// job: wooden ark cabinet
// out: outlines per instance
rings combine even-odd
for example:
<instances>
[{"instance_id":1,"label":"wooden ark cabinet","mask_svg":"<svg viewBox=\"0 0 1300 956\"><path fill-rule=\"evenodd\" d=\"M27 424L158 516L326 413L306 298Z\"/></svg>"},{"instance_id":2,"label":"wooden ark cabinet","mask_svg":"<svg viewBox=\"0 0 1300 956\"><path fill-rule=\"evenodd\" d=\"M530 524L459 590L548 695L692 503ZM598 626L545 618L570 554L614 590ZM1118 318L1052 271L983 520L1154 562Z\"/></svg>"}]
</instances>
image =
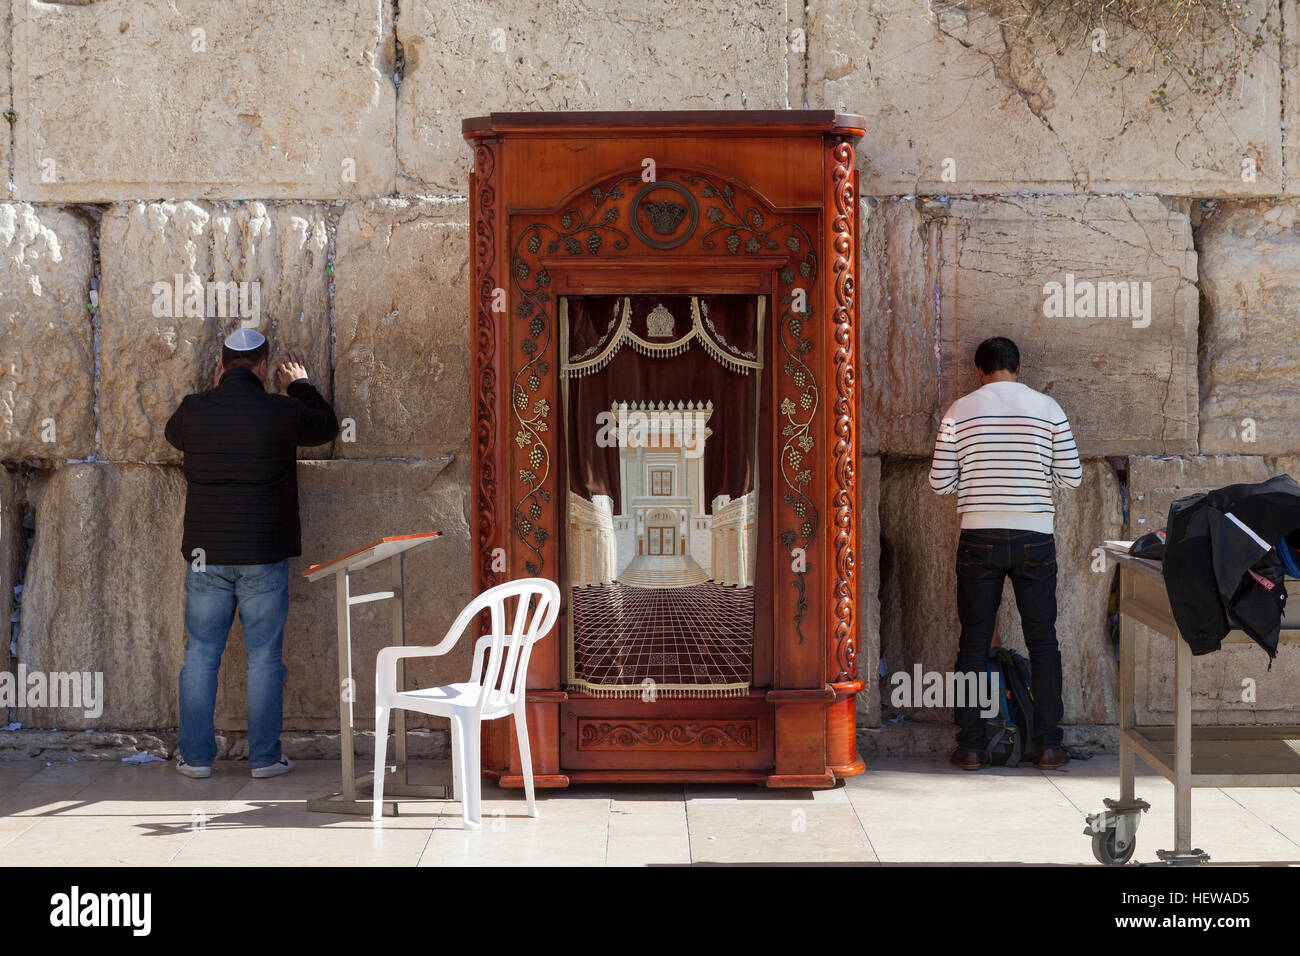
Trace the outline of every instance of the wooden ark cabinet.
<instances>
[{"instance_id":1,"label":"wooden ark cabinet","mask_svg":"<svg viewBox=\"0 0 1300 956\"><path fill-rule=\"evenodd\" d=\"M864 770L855 745L855 696L863 686L856 667L858 629L855 350L858 316L855 290L858 226L854 144L865 133L861 117L807 111L498 113L463 121L463 133L475 152L471 179L472 341L475 421L472 522L476 590L524 575L556 579L566 596L560 626L534 650L528 677L528 720L537 784L553 788L588 782L698 781L763 783L772 787L825 787ZM572 604L566 585L566 432L561 419L560 300L566 296L739 294L764 297L768 308L756 443L763 495L758 515L754 591L755 612L750 685L740 696L694 699L605 698L568 689L565 621ZM485 728L483 767L505 787L522 785L511 721L493 721Z\"/></svg>"}]
</instances>

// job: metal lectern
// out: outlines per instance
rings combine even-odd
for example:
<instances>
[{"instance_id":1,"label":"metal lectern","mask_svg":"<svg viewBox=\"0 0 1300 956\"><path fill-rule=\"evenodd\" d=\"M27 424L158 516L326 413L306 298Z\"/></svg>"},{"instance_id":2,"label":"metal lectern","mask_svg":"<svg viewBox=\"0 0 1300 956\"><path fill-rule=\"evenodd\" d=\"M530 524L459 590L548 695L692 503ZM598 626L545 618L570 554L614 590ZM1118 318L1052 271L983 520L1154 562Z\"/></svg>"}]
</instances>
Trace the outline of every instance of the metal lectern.
<instances>
[{"instance_id":1,"label":"metal lectern","mask_svg":"<svg viewBox=\"0 0 1300 956\"><path fill-rule=\"evenodd\" d=\"M336 592L342 773L342 791L306 803L309 810L370 815L372 811L373 772L357 776L355 769L353 702L356 698L351 662L351 606L383 600L393 600L392 631L394 644L405 646L404 561L406 554L440 536L440 531L380 539L329 561L310 566L303 575L312 582L333 575L336 583ZM449 788L441 785L418 785L409 783L404 712L397 710L393 715L395 721L396 761L393 780L385 781L384 795L447 799ZM356 595L350 592L350 574L387 560L391 571L391 589ZM397 802L385 799L382 810L385 816L397 816ZM405 665L398 662L398 687L405 689Z\"/></svg>"}]
</instances>

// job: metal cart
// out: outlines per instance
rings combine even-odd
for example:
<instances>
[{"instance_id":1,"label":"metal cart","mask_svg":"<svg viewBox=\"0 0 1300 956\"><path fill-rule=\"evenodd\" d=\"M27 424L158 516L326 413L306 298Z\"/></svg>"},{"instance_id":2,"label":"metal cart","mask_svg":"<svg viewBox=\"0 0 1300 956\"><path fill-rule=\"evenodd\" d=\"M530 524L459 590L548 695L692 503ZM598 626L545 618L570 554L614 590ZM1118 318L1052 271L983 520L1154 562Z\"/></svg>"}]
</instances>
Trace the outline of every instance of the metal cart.
<instances>
[{"instance_id":1,"label":"metal cart","mask_svg":"<svg viewBox=\"0 0 1300 956\"><path fill-rule=\"evenodd\" d=\"M1128 555L1126 545L1107 541L1102 547L1120 566L1120 795L1117 800L1105 799L1105 811L1088 815L1084 832L1092 837L1094 856L1105 865L1121 865L1132 859L1139 820L1150 804L1135 797L1135 755L1175 785L1175 849L1157 851L1160 859L1169 864L1194 865L1209 861L1209 855L1191 844L1191 792L1193 788L1270 787L1300 787L1300 726L1192 726L1192 651L1179 634L1172 615L1160 563ZM1175 720L1173 726L1137 726L1135 708L1135 625L1137 621L1172 640L1175 646ZM1280 641L1300 641L1300 618L1292 609L1283 620ZM1251 641L1241 630L1234 630L1224 639L1225 644ZM1286 579L1290 593L1300 593L1298 580Z\"/></svg>"}]
</instances>

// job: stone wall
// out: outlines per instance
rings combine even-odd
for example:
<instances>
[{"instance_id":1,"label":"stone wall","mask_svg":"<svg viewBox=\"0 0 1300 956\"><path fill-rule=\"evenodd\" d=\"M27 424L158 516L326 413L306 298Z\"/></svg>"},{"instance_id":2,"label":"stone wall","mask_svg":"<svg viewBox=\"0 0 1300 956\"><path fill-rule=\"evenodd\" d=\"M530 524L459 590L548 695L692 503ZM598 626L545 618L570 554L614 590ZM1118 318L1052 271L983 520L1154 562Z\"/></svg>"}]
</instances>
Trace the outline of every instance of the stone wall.
<instances>
[{"instance_id":1,"label":"stone wall","mask_svg":"<svg viewBox=\"0 0 1300 956\"><path fill-rule=\"evenodd\" d=\"M1224 644L1217 652L1193 658L1193 706L1200 724L1293 723L1300 708L1300 647L1293 643L1280 644L1278 656L1271 664L1265 651L1253 642ZM1300 459L1239 455L1174 458L1132 458L1129 463L1131 504L1129 535L1134 536L1164 526L1169 506L1177 497L1241 482L1258 482L1280 473L1299 474ZM1136 690L1139 723L1170 724L1174 718L1174 647L1171 640L1138 623L1135 634Z\"/></svg>"},{"instance_id":2,"label":"stone wall","mask_svg":"<svg viewBox=\"0 0 1300 956\"><path fill-rule=\"evenodd\" d=\"M1152 58L1139 37L1109 23L1104 48L1097 50L1091 33L1064 25L1055 44L1022 45L979 2L945 3L922 0L813 0L805 5L807 46L804 86L807 104L864 114L869 132L860 165L864 192L873 195L1051 193L1144 193L1183 196L1245 197L1294 194L1295 142L1283 144L1282 112L1297 90L1282 74L1295 66L1297 25L1294 17L1279 17L1277 0L1243 3L1243 21L1270 31L1270 38L1245 62L1241 82L1216 97L1179 96L1180 82L1159 56ZM1150 94L1164 83L1172 88L1169 111ZM1258 173L1253 183L1242 179L1242 158L1253 158ZM1178 53L1194 58L1199 37L1188 36ZM955 179L944 179L945 160L955 167Z\"/></svg>"},{"instance_id":3,"label":"stone wall","mask_svg":"<svg viewBox=\"0 0 1300 956\"><path fill-rule=\"evenodd\" d=\"M975 346L989 335L1004 334L1017 342L1025 356L1023 382L1054 396L1068 412L1082 454L1189 453L1197 451L1197 259L1186 202L1149 197L1008 196L979 199L864 199L863 286L864 440L871 450L907 455L929 454L940 415L955 398L978 387L972 358ZM1150 283L1149 316L1045 317L1043 286L1053 282L1066 286L1069 278ZM1104 381L1105 400L1093 401Z\"/></svg>"},{"instance_id":4,"label":"stone wall","mask_svg":"<svg viewBox=\"0 0 1300 956\"><path fill-rule=\"evenodd\" d=\"M891 0L679 4L542 0L540 4L293 0L268 6L249 0L12 0L0 21L1 166L10 185L0 220L0 595L24 585L15 651L0 641L0 668L103 669L111 695L100 718L0 709L0 723L148 735L176 725L175 683L183 642L179 533L184 481L161 429L180 397L209 383L228 318L187 316L179 291L194 283L257 283L260 319L274 349L295 349L352 430L330 445L302 451L304 555L292 563L286 729L324 732L337 714L332 594L300 579L303 566L385 532L440 529L445 536L410 562L414 639L435 638L469 594L468 150L459 120L496 110L833 108L864 115L868 133L860 145L861 650L860 724L882 727L879 672L950 668L955 648L953 502L932 496L924 477L938 416L973 383L970 349L988 334L1010 334L1025 351L1024 381L1057 397L1072 417L1086 461L1084 486L1059 495L1061 636L1067 671L1067 720L1079 729L1114 722L1115 665L1105 607L1113 570L1094 570L1097 543L1157 525L1173 492L1286 469L1300 442L1290 407L1297 388L1298 146L1282 134L1284 112L1297 112L1300 18L1281 16L1276 0L1247 3L1267 37L1220 97L1150 96L1171 75L1118 26L1100 52L1084 34L1050 48L1030 46L991 25L981 4ZM1259 670L1260 655L1247 646L1197 661L1206 687L1197 702L1224 720L1294 721L1300 698L1294 649L1284 650L1252 708L1232 703L1241 676ZM1049 283L1137 283L1129 311L1045 312ZM242 726L242 649L236 632L222 675L218 725L233 734ZM358 613L358 713L365 713L374 648L387 640L382 608ZM1150 715L1167 716L1169 663L1159 642L1142 638ZM464 655L451 655L420 676L446 681L464 673ZM1005 644L1021 641L1009 598L998 623ZM909 710L904 720L939 727L947 715Z\"/></svg>"},{"instance_id":5,"label":"stone wall","mask_svg":"<svg viewBox=\"0 0 1300 956\"><path fill-rule=\"evenodd\" d=\"M881 484L881 653L885 674L910 673L919 662L923 672L951 670L957 657L957 628L955 553L961 523L949 498L935 495L928 485L929 462L925 459L887 459ZM1086 459L1083 484L1078 489L1057 489L1055 529L1058 555L1058 639L1063 656L1065 721L1084 725L1117 720L1117 666L1106 620L1106 603L1113 575L1098 567L1093 550L1102 539L1119 537L1123 527L1120 485L1112 467L1105 460ZM1025 650L1010 586L1006 588L994 640L1023 654ZM890 685L886 681L879 691L889 714L906 720L947 723L952 719L950 710L890 706Z\"/></svg>"},{"instance_id":6,"label":"stone wall","mask_svg":"<svg viewBox=\"0 0 1300 956\"><path fill-rule=\"evenodd\" d=\"M23 503L21 499L22 487L21 477L13 470L6 468L0 469L0 612L9 612L1 618L6 624L0 637L0 673L9 672L13 664L11 649L11 636L17 632L10 624L18 606L15 588L20 587L19 572L26 552L26 534L22 525ZM7 725L10 719L8 702L0 702L0 726Z\"/></svg>"}]
</instances>

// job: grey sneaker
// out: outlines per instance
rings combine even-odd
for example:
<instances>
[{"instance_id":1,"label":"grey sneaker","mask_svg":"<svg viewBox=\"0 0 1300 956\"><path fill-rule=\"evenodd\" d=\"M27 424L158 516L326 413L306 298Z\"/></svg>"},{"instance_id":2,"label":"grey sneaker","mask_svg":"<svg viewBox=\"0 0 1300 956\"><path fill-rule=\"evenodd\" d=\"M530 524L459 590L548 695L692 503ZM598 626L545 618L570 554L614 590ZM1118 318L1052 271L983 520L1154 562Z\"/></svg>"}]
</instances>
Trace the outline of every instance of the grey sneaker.
<instances>
[{"instance_id":1,"label":"grey sneaker","mask_svg":"<svg viewBox=\"0 0 1300 956\"><path fill-rule=\"evenodd\" d=\"M185 776L197 779L205 779L211 776L211 766L195 766L186 762L182 756L178 754L176 760L176 770Z\"/></svg>"},{"instance_id":2,"label":"grey sneaker","mask_svg":"<svg viewBox=\"0 0 1300 956\"><path fill-rule=\"evenodd\" d=\"M283 755L277 763L264 767L252 769L250 774L254 778L266 778L273 777L288 773L292 770L294 765L290 758Z\"/></svg>"}]
</instances>

